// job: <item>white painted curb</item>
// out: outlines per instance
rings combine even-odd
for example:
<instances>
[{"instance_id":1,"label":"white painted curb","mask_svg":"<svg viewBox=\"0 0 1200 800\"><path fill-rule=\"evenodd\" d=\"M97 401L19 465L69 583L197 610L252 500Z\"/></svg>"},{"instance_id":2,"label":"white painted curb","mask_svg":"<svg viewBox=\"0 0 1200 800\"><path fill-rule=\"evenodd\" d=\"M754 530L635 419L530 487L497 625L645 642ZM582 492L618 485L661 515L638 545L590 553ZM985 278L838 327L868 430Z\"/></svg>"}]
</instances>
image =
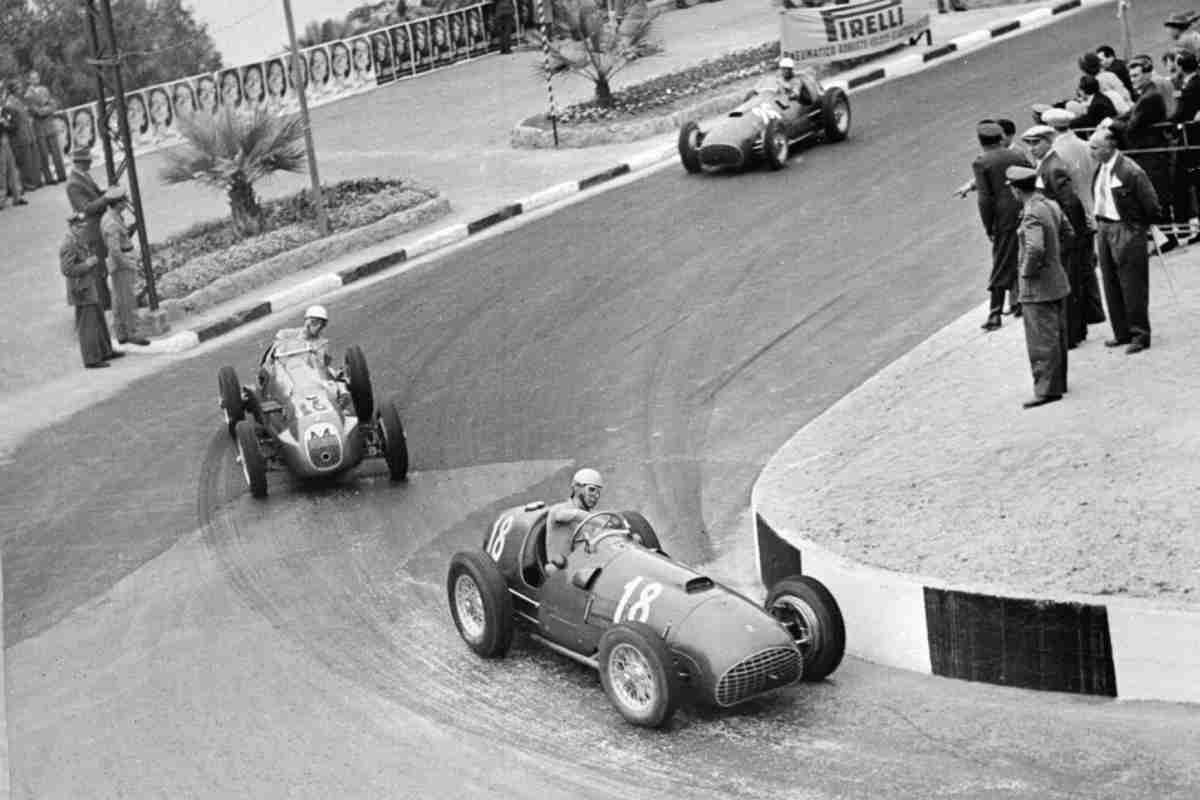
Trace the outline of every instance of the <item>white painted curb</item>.
<instances>
[{"instance_id":1,"label":"white painted curb","mask_svg":"<svg viewBox=\"0 0 1200 800\"><path fill-rule=\"evenodd\" d=\"M955 45L958 52L974 49L976 49L992 41L992 37L989 30L978 30L950 40L950 43Z\"/></svg>"},{"instance_id":2,"label":"white painted curb","mask_svg":"<svg viewBox=\"0 0 1200 800\"><path fill-rule=\"evenodd\" d=\"M411 260L432 251L466 239L469 235L467 223L460 223L438 231L420 239L405 249L407 259Z\"/></svg>"},{"instance_id":3,"label":"white painted curb","mask_svg":"<svg viewBox=\"0 0 1200 800\"><path fill-rule=\"evenodd\" d=\"M269 296L265 299L271 304L272 311L301 303L318 298L342 286L343 282L339 275L335 273L329 273Z\"/></svg>"},{"instance_id":4,"label":"white painted curb","mask_svg":"<svg viewBox=\"0 0 1200 800\"><path fill-rule=\"evenodd\" d=\"M572 195L579 191L577 182L565 182L540 191L521 201L523 212L528 212L552 204Z\"/></svg>"}]
</instances>

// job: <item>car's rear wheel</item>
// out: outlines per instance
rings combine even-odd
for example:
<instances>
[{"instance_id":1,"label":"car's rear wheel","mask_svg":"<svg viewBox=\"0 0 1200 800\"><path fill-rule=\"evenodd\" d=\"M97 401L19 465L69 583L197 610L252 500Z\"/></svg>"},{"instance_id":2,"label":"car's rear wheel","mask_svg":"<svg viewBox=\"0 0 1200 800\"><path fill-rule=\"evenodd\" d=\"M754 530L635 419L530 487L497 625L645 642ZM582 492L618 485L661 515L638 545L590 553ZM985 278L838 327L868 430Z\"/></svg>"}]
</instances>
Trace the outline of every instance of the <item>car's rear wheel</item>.
<instances>
[{"instance_id":1,"label":"car's rear wheel","mask_svg":"<svg viewBox=\"0 0 1200 800\"><path fill-rule=\"evenodd\" d=\"M234 368L230 366L222 366L218 372L218 377L220 404L230 436L236 438L235 427L245 417L245 410L243 398L243 391Z\"/></svg>"},{"instance_id":2,"label":"car's rear wheel","mask_svg":"<svg viewBox=\"0 0 1200 800\"><path fill-rule=\"evenodd\" d=\"M627 523L631 532L639 537L643 545L648 549L663 553L659 539L652 525L639 511L622 511L621 515Z\"/></svg>"},{"instance_id":3,"label":"car's rear wheel","mask_svg":"<svg viewBox=\"0 0 1200 800\"><path fill-rule=\"evenodd\" d=\"M789 142L781 124L778 120L772 119L767 124L763 134L763 152L768 165L771 169L776 170L783 168L786 164L789 150Z\"/></svg>"},{"instance_id":4,"label":"car's rear wheel","mask_svg":"<svg viewBox=\"0 0 1200 800\"><path fill-rule=\"evenodd\" d=\"M681 127L678 140L678 149L682 164L688 173L697 173L703 170L699 155L699 150L703 137L697 122L693 120L687 122Z\"/></svg>"},{"instance_id":5,"label":"car's rear wheel","mask_svg":"<svg viewBox=\"0 0 1200 800\"><path fill-rule=\"evenodd\" d=\"M629 723L646 727L661 727L669 721L677 709L682 691L670 652L664 640L647 625L639 622L627 622L610 627L602 636L599 645L599 669L602 685L611 702Z\"/></svg>"},{"instance_id":6,"label":"car's rear wheel","mask_svg":"<svg viewBox=\"0 0 1200 800\"><path fill-rule=\"evenodd\" d=\"M407 475L409 460L406 439L397 403L393 401L386 404L380 409L377 424L386 463L388 467L390 476L393 481L403 481Z\"/></svg>"},{"instance_id":7,"label":"car's rear wheel","mask_svg":"<svg viewBox=\"0 0 1200 800\"><path fill-rule=\"evenodd\" d=\"M267 485L267 469L266 462L260 447L254 423L248 420L242 420L235 425L235 436L239 461L247 484L252 496L256 498L265 498L268 492Z\"/></svg>"},{"instance_id":8,"label":"car's rear wheel","mask_svg":"<svg viewBox=\"0 0 1200 800\"><path fill-rule=\"evenodd\" d=\"M371 419L374 409L373 389L365 357L358 346L352 346L347 349L345 356L346 374L349 389L357 417L361 420L366 421Z\"/></svg>"},{"instance_id":9,"label":"car's rear wheel","mask_svg":"<svg viewBox=\"0 0 1200 800\"><path fill-rule=\"evenodd\" d=\"M496 658L504 656L511 645L515 624L512 602L505 579L496 564L482 550L459 551L452 558L447 577L447 593L453 619L461 637L475 653L484 658Z\"/></svg>"},{"instance_id":10,"label":"car's rear wheel","mask_svg":"<svg viewBox=\"0 0 1200 800\"><path fill-rule=\"evenodd\" d=\"M851 116L849 101L845 93L840 88L831 88L826 92L823 103L823 119L825 140L829 142L840 142L847 138L850 130Z\"/></svg>"},{"instance_id":11,"label":"car's rear wheel","mask_svg":"<svg viewBox=\"0 0 1200 800\"><path fill-rule=\"evenodd\" d=\"M798 575L782 579L771 588L765 603L766 610L790 631L804 659L802 679L811 682L822 680L836 670L843 658L845 647L845 634L844 621L837 602L827 588L819 581L809 576Z\"/></svg>"}]
</instances>

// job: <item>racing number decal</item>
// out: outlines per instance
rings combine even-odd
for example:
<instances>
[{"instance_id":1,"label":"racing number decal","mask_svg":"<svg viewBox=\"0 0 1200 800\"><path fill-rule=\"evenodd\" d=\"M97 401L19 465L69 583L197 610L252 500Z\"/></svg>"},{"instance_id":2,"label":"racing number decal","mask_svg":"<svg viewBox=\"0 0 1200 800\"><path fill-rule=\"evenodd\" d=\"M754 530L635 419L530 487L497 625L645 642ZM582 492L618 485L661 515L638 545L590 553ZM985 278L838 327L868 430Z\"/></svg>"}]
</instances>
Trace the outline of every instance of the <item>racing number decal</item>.
<instances>
[{"instance_id":1,"label":"racing number decal","mask_svg":"<svg viewBox=\"0 0 1200 800\"><path fill-rule=\"evenodd\" d=\"M494 525L488 541L487 551L494 561L498 562L504 550L507 535L511 529L514 523L514 518L511 514L498 520Z\"/></svg>"},{"instance_id":2,"label":"racing number decal","mask_svg":"<svg viewBox=\"0 0 1200 800\"><path fill-rule=\"evenodd\" d=\"M624 621L648 622L652 602L659 597L663 588L661 584L657 582L646 583L636 601L629 603L638 587L645 579L639 576L632 579L625 584L623 594L614 614L613 623Z\"/></svg>"},{"instance_id":3,"label":"racing number decal","mask_svg":"<svg viewBox=\"0 0 1200 800\"><path fill-rule=\"evenodd\" d=\"M763 104L754 108L753 113L761 119L764 124L768 123L773 119L782 119L782 114L778 110L770 105Z\"/></svg>"}]
</instances>

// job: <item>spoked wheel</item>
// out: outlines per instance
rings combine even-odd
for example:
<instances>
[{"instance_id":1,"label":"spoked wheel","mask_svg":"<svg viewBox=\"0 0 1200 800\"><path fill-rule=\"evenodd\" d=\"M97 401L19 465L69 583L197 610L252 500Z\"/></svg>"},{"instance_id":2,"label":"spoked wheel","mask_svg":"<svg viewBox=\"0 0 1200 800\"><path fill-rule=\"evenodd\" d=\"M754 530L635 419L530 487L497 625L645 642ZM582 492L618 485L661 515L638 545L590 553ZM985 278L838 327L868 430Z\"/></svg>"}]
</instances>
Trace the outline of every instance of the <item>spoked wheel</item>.
<instances>
[{"instance_id":1,"label":"spoked wheel","mask_svg":"<svg viewBox=\"0 0 1200 800\"><path fill-rule=\"evenodd\" d=\"M845 140L849 134L851 122L851 112L848 98L840 89L832 88L826 94L824 105L824 130L826 142L839 142Z\"/></svg>"},{"instance_id":2,"label":"spoked wheel","mask_svg":"<svg viewBox=\"0 0 1200 800\"><path fill-rule=\"evenodd\" d=\"M773 586L764 606L792 635L804 659L802 679L806 681L820 681L835 671L843 658L845 647L845 631L843 618L835 599L822 583L809 576L793 576L781 580Z\"/></svg>"},{"instance_id":3,"label":"spoked wheel","mask_svg":"<svg viewBox=\"0 0 1200 800\"><path fill-rule=\"evenodd\" d=\"M668 722L678 707L681 690L670 652L661 636L643 622L620 623L608 629L601 638L599 646L599 668L602 685L611 702L629 723L646 727L660 727Z\"/></svg>"},{"instance_id":4,"label":"spoked wheel","mask_svg":"<svg viewBox=\"0 0 1200 800\"><path fill-rule=\"evenodd\" d=\"M475 653L485 658L497 658L506 654L512 642L514 627L512 601L504 578L495 563L482 551L462 551L453 556L447 577L447 593L453 619L462 638Z\"/></svg>"},{"instance_id":5,"label":"spoked wheel","mask_svg":"<svg viewBox=\"0 0 1200 800\"><path fill-rule=\"evenodd\" d=\"M786 164L789 150L789 143L786 135L778 121L773 119L768 123L763 135L763 150L767 163L772 170L780 169Z\"/></svg>"}]
</instances>

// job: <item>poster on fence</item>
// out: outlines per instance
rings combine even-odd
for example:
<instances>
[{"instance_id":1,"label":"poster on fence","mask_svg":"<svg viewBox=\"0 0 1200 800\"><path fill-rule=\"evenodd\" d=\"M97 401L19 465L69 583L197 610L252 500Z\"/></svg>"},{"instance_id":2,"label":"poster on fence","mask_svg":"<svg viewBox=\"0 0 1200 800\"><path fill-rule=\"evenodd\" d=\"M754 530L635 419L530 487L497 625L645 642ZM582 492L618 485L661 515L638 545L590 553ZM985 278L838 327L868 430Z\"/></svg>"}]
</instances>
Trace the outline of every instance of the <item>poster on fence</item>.
<instances>
[{"instance_id":1,"label":"poster on fence","mask_svg":"<svg viewBox=\"0 0 1200 800\"><path fill-rule=\"evenodd\" d=\"M811 63L852 59L876 54L909 42L930 29L930 7L927 0L860 0L856 2L831 4L813 8L781 9L781 50L798 61Z\"/></svg>"}]
</instances>

